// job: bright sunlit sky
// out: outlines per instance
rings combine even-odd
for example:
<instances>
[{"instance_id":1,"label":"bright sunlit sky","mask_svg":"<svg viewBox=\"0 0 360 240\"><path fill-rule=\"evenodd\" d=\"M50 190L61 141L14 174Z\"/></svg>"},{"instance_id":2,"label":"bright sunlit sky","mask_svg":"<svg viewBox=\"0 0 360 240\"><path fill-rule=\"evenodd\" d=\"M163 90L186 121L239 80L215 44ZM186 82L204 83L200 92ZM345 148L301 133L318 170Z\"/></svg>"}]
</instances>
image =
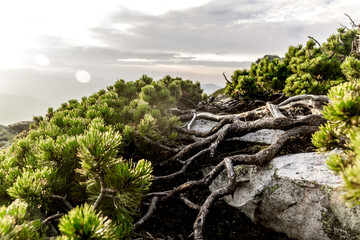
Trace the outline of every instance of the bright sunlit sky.
<instances>
[{"instance_id":1,"label":"bright sunlit sky","mask_svg":"<svg viewBox=\"0 0 360 240\"><path fill-rule=\"evenodd\" d=\"M144 73L157 80L166 75L224 86L223 71L230 77L234 70L250 66L251 62L266 54L284 55L289 45L305 44L309 35L322 42L342 24L349 26L349 20L343 14L348 13L359 24L360 1L356 0L161 0L33 0L1 0L0 6L0 124L5 125L23 120L31 120L33 115L43 115L50 106L57 108L60 103L87 95L114 83L117 79L136 80Z\"/></svg>"}]
</instances>

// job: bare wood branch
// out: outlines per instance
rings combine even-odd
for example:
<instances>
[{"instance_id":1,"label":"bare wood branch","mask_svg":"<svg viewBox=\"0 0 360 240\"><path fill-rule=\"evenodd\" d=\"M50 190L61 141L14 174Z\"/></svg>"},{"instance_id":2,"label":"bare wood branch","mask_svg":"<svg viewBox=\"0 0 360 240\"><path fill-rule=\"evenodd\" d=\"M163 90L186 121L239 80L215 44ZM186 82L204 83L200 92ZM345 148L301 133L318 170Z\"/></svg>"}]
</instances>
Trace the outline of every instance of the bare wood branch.
<instances>
[{"instance_id":1,"label":"bare wood branch","mask_svg":"<svg viewBox=\"0 0 360 240\"><path fill-rule=\"evenodd\" d=\"M342 24L340 24L340 26L347 30L348 30L350 29Z\"/></svg>"},{"instance_id":2,"label":"bare wood branch","mask_svg":"<svg viewBox=\"0 0 360 240\"><path fill-rule=\"evenodd\" d=\"M189 165L197 158L202 155L206 154L206 152L210 151L210 148L207 148L200 151L199 152L188 159L186 160L182 168L178 171L168 175L162 176L158 176L154 177L154 180L163 180L168 179L166 180L172 179L176 177L181 175L181 174L185 173Z\"/></svg>"},{"instance_id":3,"label":"bare wood branch","mask_svg":"<svg viewBox=\"0 0 360 240\"><path fill-rule=\"evenodd\" d=\"M62 216L66 214L64 213L58 213L56 214L55 214L51 216L50 216L43 221L42 224L44 225L48 224L51 220L62 217Z\"/></svg>"},{"instance_id":4,"label":"bare wood branch","mask_svg":"<svg viewBox=\"0 0 360 240\"><path fill-rule=\"evenodd\" d=\"M73 209L73 206L67 201L66 196L54 195L50 196L54 199L58 199L62 201L68 209L69 210Z\"/></svg>"},{"instance_id":5,"label":"bare wood branch","mask_svg":"<svg viewBox=\"0 0 360 240\"><path fill-rule=\"evenodd\" d=\"M147 197L159 196L163 196L167 195L170 191L165 191L163 192L154 192L148 193L143 196Z\"/></svg>"},{"instance_id":6,"label":"bare wood branch","mask_svg":"<svg viewBox=\"0 0 360 240\"><path fill-rule=\"evenodd\" d=\"M195 130L190 130L182 128L177 127L173 128L179 131L179 132L184 133L189 135L193 135L197 137L207 137L216 133L217 132L227 124L230 123L232 123L238 119L235 115L226 115L217 125L210 130L206 132L202 132ZM201 116L201 114L198 114L197 117Z\"/></svg>"},{"instance_id":7,"label":"bare wood branch","mask_svg":"<svg viewBox=\"0 0 360 240\"><path fill-rule=\"evenodd\" d=\"M360 27L360 23L358 26L355 22L348 14L344 13L344 15L348 17L353 28Z\"/></svg>"},{"instance_id":8,"label":"bare wood branch","mask_svg":"<svg viewBox=\"0 0 360 240\"><path fill-rule=\"evenodd\" d=\"M291 102L303 100L306 100L310 99L315 101L326 102L328 103L330 101L327 95L309 95L305 94L303 95L299 95L291 97L284 101L279 104L279 106L283 106Z\"/></svg>"},{"instance_id":9,"label":"bare wood branch","mask_svg":"<svg viewBox=\"0 0 360 240\"><path fill-rule=\"evenodd\" d=\"M267 102L266 105L271 114L274 118L286 118L286 116L282 114L277 106L269 102Z\"/></svg>"},{"instance_id":10,"label":"bare wood branch","mask_svg":"<svg viewBox=\"0 0 360 240\"><path fill-rule=\"evenodd\" d=\"M188 145L185 147L173 157L170 160L182 159L185 155L190 153L193 149L202 147L213 142L217 139L223 139L229 133L233 133L239 135L243 135L255 131L262 129L279 129L284 130L298 126L303 125L319 125L325 121L322 117L322 115L308 115L300 119L278 118L265 118L250 122L246 122L236 121L234 123L226 125L218 132L210 136ZM217 142L211 147L213 152L219 143Z\"/></svg>"},{"instance_id":11,"label":"bare wood branch","mask_svg":"<svg viewBox=\"0 0 360 240\"><path fill-rule=\"evenodd\" d=\"M211 144L210 149L210 157L214 157L215 153L215 152L217 148L220 143L221 142L225 139L228 134L229 133L233 130L232 127L232 125L227 125L221 130L223 131L219 131L217 135L217 139Z\"/></svg>"},{"instance_id":12,"label":"bare wood branch","mask_svg":"<svg viewBox=\"0 0 360 240\"><path fill-rule=\"evenodd\" d=\"M283 134L279 136L277 140L267 148L262 150L255 154L251 155L236 155L229 157L235 164L248 164L262 166L264 165L274 158L284 144L288 141L290 137L298 135L302 136L314 133L318 130L318 125L312 125L308 126L302 126L291 129L287 131Z\"/></svg>"},{"instance_id":13,"label":"bare wood branch","mask_svg":"<svg viewBox=\"0 0 360 240\"><path fill-rule=\"evenodd\" d=\"M234 192L236 188L237 184L236 183L236 176L234 172L233 167L232 160L226 157L223 161L225 166L225 168L227 171L228 182L226 187L217 190L211 193L201 207L198 215L195 221L193 226L194 230L194 239L199 240L200 240L204 239L203 234L203 229L207 215L208 215L210 209L217 200L222 197L230 194Z\"/></svg>"},{"instance_id":14,"label":"bare wood branch","mask_svg":"<svg viewBox=\"0 0 360 240\"><path fill-rule=\"evenodd\" d=\"M328 60L329 60L337 53L335 51L329 56Z\"/></svg>"},{"instance_id":15,"label":"bare wood branch","mask_svg":"<svg viewBox=\"0 0 360 240\"><path fill-rule=\"evenodd\" d=\"M309 38L316 42L319 47L322 51L324 54L325 52L321 45L314 37L308 36L308 38Z\"/></svg>"},{"instance_id":16,"label":"bare wood branch","mask_svg":"<svg viewBox=\"0 0 360 240\"><path fill-rule=\"evenodd\" d=\"M227 78L225 74L225 72L223 72L223 75L227 83L231 84L231 83Z\"/></svg>"},{"instance_id":17,"label":"bare wood branch","mask_svg":"<svg viewBox=\"0 0 360 240\"><path fill-rule=\"evenodd\" d=\"M201 207L199 205L195 204L185 197L184 194L181 194L180 198L185 204L186 205L192 209L196 210L200 210Z\"/></svg>"},{"instance_id":18,"label":"bare wood branch","mask_svg":"<svg viewBox=\"0 0 360 240\"><path fill-rule=\"evenodd\" d=\"M132 230L134 231L139 227L152 216L153 213L156 209L156 205L159 200L159 197L155 196L156 197L153 197L150 205L146 214L139 220L133 225Z\"/></svg>"},{"instance_id":19,"label":"bare wood branch","mask_svg":"<svg viewBox=\"0 0 360 240\"><path fill-rule=\"evenodd\" d=\"M191 130L191 128L196 119L197 115L195 111L193 111L193 117L189 123L188 122L187 129L190 130Z\"/></svg>"}]
</instances>

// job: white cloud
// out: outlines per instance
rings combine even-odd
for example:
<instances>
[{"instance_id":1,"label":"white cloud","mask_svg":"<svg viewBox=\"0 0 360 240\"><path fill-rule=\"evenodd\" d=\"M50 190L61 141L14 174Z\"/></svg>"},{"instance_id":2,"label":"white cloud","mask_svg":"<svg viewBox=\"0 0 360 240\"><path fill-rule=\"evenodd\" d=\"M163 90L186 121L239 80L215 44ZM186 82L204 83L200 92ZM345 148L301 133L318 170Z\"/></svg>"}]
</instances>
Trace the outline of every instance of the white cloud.
<instances>
[{"instance_id":1,"label":"white cloud","mask_svg":"<svg viewBox=\"0 0 360 240\"><path fill-rule=\"evenodd\" d=\"M125 7L131 10L134 10L142 12L147 14L154 15L159 15L171 10L180 10L203 5L209 2L209 0L180 0L182 1L174 0L150 0L152 1L144 0L123 0L119 2L121 2L123 7Z\"/></svg>"},{"instance_id":2,"label":"white cloud","mask_svg":"<svg viewBox=\"0 0 360 240\"><path fill-rule=\"evenodd\" d=\"M35 54L34 61L39 65L44 66L48 66L50 62L49 58L47 56L39 54L37 54L36 56Z\"/></svg>"}]
</instances>

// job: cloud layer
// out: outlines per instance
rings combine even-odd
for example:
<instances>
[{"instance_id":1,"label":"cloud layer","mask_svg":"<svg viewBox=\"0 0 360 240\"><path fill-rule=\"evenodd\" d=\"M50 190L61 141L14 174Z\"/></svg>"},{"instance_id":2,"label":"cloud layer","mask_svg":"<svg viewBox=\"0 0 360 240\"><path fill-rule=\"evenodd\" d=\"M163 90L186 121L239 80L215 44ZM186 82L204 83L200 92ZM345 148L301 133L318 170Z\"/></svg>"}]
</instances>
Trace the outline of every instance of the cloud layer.
<instances>
[{"instance_id":1,"label":"cloud layer","mask_svg":"<svg viewBox=\"0 0 360 240\"><path fill-rule=\"evenodd\" d=\"M238 68L249 67L251 62L266 54L284 55L289 45L305 44L309 35L322 42L342 24L348 25L349 21L342 13L348 13L355 21L360 22L360 17L356 15L360 5L360 1L326 0L270 0L204 0L195 5L190 0L187 7L170 5L165 4L161 7L140 5L142 1L121 1L120 5L114 0L106 4L107 14L102 16L96 16L97 22L92 21L79 32L79 26L86 23L86 17L91 17L101 5L93 3L90 7L95 7L86 14L86 3L80 10L81 4L64 6L54 15L66 16L66 8L72 8L71 13L61 29L67 28L67 31L56 31L56 27L61 25L58 21L52 20L49 12L44 19L39 18L43 23L48 18L50 22L57 23L51 31L37 31L31 38L35 44L22 48L22 58L19 64L8 69L0 65L0 93L16 95L30 95L57 107L60 103L72 98L79 98L112 84L118 79L135 80L145 73L157 80L167 74L205 83L226 84L221 74L225 72L229 75ZM86 81L78 81L75 74L85 70L89 75ZM14 27L26 26L26 18L22 26L18 24ZM72 3L70 1L64 1L64 5ZM4 118L0 116L0 123ZM156 0L154 4L162 1ZM11 101L5 104L11 105Z\"/></svg>"}]
</instances>

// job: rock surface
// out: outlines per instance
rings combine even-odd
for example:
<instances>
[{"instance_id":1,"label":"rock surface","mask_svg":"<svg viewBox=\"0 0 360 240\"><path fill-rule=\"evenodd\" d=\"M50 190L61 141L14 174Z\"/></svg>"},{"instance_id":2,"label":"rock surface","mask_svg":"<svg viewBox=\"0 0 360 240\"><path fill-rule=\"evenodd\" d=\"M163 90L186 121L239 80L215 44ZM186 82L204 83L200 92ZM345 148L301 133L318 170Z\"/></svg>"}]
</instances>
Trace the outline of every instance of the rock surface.
<instances>
[{"instance_id":1,"label":"rock surface","mask_svg":"<svg viewBox=\"0 0 360 240\"><path fill-rule=\"evenodd\" d=\"M18 133L21 133L22 131L26 131L30 128L28 127L34 122L32 121L20 121L22 122L13 123L15 124L8 125L8 129L9 128Z\"/></svg>"},{"instance_id":2,"label":"rock surface","mask_svg":"<svg viewBox=\"0 0 360 240\"><path fill-rule=\"evenodd\" d=\"M238 187L233 196L229 196L225 197L225 201L232 206L237 208L247 215L251 220L279 232L284 232L291 238L304 240L349 239L353 240L360 239L360 208L348 208L338 199L341 194L340 186L343 184L340 176L333 175L331 171L327 169L325 162L328 154L308 153L297 154L282 156L274 159L267 165L258 169L254 166L238 166L235 171L240 178L247 178L250 180L241 187ZM210 187L211 192L226 185L226 174L222 173L214 182ZM211 169L205 169L205 173Z\"/></svg>"},{"instance_id":3,"label":"rock surface","mask_svg":"<svg viewBox=\"0 0 360 240\"><path fill-rule=\"evenodd\" d=\"M17 133L11 129L2 125L0 125L0 149L5 148L10 145L12 140L16 135Z\"/></svg>"}]
</instances>

